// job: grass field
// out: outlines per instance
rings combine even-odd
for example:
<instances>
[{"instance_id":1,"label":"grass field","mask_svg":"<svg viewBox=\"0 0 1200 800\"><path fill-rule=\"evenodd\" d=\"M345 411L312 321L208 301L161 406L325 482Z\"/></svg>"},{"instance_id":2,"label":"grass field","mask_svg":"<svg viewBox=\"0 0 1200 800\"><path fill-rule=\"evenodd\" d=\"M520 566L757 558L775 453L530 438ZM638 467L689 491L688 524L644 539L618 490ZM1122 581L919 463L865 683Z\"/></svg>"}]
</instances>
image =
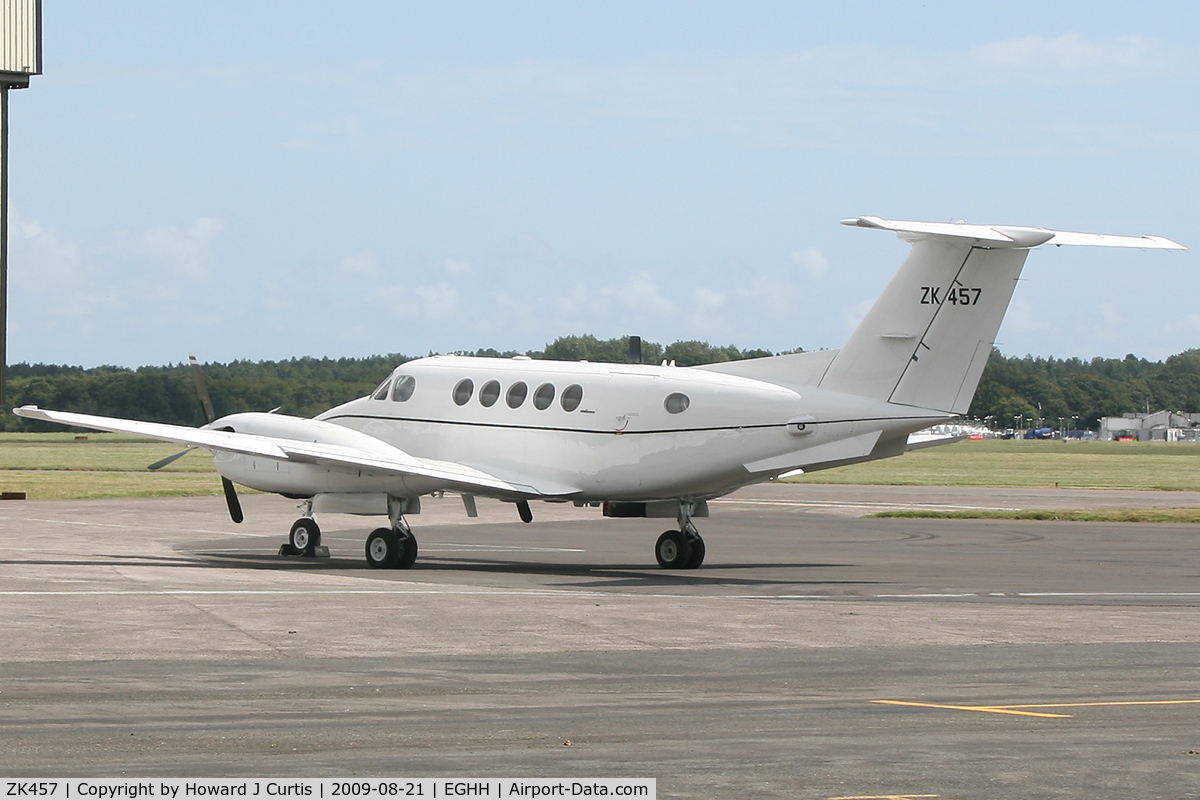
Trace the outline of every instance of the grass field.
<instances>
[{"instance_id":1,"label":"grass field","mask_svg":"<svg viewBox=\"0 0 1200 800\"><path fill-rule=\"evenodd\" d=\"M989 486L1023 488L1090 488L1164 490L1200 490L1200 443L1169 443L996 440L968 441L911 452L904 456L832 469L786 480L807 483Z\"/></svg>"},{"instance_id":2,"label":"grass field","mask_svg":"<svg viewBox=\"0 0 1200 800\"><path fill-rule=\"evenodd\" d=\"M0 433L0 492L25 492L30 499L54 499L153 496L221 495L222 489L212 465L212 458L204 450L189 454L157 473L147 471L147 465L183 449L176 445L115 434L97 433L79 434L66 432L38 434Z\"/></svg>"},{"instance_id":3,"label":"grass field","mask_svg":"<svg viewBox=\"0 0 1200 800\"><path fill-rule=\"evenodd\" d=\"M819 472L787 480L805 483L992 486L1028 488L1111 488L1157 490L1200 490L1200 443L1141 443L975 440L913 452L901 457ZM147 472L146 465L180 450L179 446L114 434L90 433L81 441L72 432L40 434L0 433L0 492L24 492L32 499L138 496L214 495L222 493L209 456L204 450L187 455L158 473Z\"/></svg>"},{"instance_id":4,"label":"grass field","mask_svg":"<svg viewBox=\"0 0 1200 800\"><path fill-rule=\"evenodd\" d=\"M889 518L963 519L996 519L1051 520L1095 522L1147 522L1200 523L1200 509L1190 508L1137 509L1125 508L1101 508L1097 509L1055 510L958 510L950 511L920 510L888 511L871 514L872 517Z\"/></svg>"}]
</instances>

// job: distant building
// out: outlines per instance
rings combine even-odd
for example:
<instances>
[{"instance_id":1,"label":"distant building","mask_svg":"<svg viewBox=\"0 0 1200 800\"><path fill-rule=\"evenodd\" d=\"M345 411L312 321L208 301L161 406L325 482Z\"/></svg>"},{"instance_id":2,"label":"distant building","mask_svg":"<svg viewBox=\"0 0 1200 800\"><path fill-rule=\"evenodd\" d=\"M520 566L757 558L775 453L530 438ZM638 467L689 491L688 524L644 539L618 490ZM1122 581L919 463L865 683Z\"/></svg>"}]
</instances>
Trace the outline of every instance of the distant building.
<instances>
[{"instance_id":1,"label":"distant building","mask_svg":"<svg viewBox=\"0 0 1200 800\"><path fill-rule=\"evenodd\" d=\"M1118 417L1104 417L1099 420L1099 438L1103 440L1131 439L1139 441L1158 441L1171 442L1200 440L1200 413L1181 414L1164 410L1148 414L1140 414L1128 413Z\"/></svg>"}]
</instances>

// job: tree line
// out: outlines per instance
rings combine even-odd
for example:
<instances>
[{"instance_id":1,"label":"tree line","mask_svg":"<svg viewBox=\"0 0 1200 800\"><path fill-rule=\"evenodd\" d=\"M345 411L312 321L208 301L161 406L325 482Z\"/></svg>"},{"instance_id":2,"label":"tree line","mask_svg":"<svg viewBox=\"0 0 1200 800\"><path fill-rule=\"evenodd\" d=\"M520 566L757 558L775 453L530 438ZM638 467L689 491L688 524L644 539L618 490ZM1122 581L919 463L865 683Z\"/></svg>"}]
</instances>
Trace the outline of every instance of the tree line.
<instances>
[{"instance_id":1,"label":"tree line","mask_svg":"<svg viewBox=\"0 0 1200 800\"><path fill-rule=\"evenodd\" d=\"M1200 412L1200 350L1193 348L1156 363L1127 354L1124 359L1007 357L994 349L969 414L1001 428L1038 419L1056 427L1060 418L1070 427L1095 428L1099 417L1150 410ZM8 367L7 406L34 404L47 408L195 426L204 422L189 366L183 362L170 366L129 368L109 366L92 368L22 363ZM202 366L216 414L278 409L287 414L309 417L340 403L368 394L394 367L414 358L399 353L358 358L296 358L280 361L209 363ZM486 349L460 354L483 357L529 356L534 358L619 363L629 360L629 337L600 340L588 335L561 337L539 351L517 352ZM647 363L674 362L680 367L776 355L766 350L713 345L698 341L680 341L665 346L652 342L641 342L642 360ZM16 417L6 409L0 415L0 431L35 431L60 429L50 424Z\"/></svg>"}]
</instances>

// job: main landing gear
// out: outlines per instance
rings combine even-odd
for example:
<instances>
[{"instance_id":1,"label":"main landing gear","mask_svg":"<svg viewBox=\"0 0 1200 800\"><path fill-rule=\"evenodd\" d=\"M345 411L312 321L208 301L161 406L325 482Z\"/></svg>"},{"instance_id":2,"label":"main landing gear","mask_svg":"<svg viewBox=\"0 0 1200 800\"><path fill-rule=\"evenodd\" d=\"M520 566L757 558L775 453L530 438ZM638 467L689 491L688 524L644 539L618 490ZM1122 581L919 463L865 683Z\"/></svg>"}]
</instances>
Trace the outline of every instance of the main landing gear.
<instances>
[{"instance_id":1,"label":"main landing gear","mask_svg":"<svg viewBox=\"0 0 1200 800\"><path fill-rule=\"evenodd\" d=\"M412 567L418 555L417 540L404 517L405 513L419 513L419 499L388 497L388 509L391 526L373 531L367 539L365 551L368 565L373 568L387 569L394 568L406 569ZM314 557L318 555L328 556L328 549L321 547L321 530L313 516L313 501L308 499L299 504L303 516L292 525L287 542L281 545L278 555Z\"/></svg>"},{"instance_id":2,"label":"main landing gear","mask_svg":"<svg viewBox=\"0 0 1200 800\"><path fill-rule=\"evenodd\" d=\"M691 519L694 503L681 501L679 505L679 530L668 530L659 537L655 546L655 555L660 566L665 569L696 569L702 564L706 551L705 544Z\"/></svg>"},{"instance_id":3,"label":"main landing gear","mask_svg":"<svg viewBox=\"0 0 1200 800\"><path fill-rule=\"evenodd\" d=\"M389 517L392 527L375 529L367 539L365 550L367 563L370 567L380 569L407 569L413 566L418 554L418 544L416 538L404 517L411 501L389 496L388 501Z\"/></svg>"}]
</instances>

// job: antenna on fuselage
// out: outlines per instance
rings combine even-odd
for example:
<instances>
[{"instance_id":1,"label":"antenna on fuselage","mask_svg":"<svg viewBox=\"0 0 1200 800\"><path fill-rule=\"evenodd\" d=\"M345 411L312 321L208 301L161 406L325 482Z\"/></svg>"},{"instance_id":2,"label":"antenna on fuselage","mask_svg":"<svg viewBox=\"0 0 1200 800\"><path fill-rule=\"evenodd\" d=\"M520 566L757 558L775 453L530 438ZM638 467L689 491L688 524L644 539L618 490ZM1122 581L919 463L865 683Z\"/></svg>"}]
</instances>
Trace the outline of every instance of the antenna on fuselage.
<instances>
[{"instance_id":1,"label":"antenna on fuselage","mask_svg":"<svg viewBox=\"0 0 1200 800\"><path fill-rule=\"evenodd\" d=\"M628 347L628 362L634 364L642 364L642 341L640 336L630 336Z\"/></svg>"}]
</instances>

